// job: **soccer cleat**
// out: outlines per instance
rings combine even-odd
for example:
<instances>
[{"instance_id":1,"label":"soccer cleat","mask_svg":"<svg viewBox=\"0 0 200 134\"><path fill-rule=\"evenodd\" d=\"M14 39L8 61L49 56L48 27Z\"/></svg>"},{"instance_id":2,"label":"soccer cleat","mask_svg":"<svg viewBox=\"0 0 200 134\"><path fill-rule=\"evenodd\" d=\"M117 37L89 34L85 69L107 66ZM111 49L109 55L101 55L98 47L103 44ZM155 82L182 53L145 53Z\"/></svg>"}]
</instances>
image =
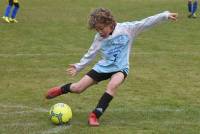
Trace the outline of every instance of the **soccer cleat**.
<instances>
[{"instance_id":1,"label":"soccer cleat","mask_svg":"<svg viewBox=\"0 0 200 134\"><path fill-rule=\"evenodd\" d=\"M91 126L97 126L95 127L99 126L99 122L97 117L96 117L95 113L91 112L89 115L88 120L88 124Z\"/></svg>"},{"instance_id":2,"label":"soccer cleat","mask_svg":"<svg viewBox=\"0 0 200 134\"><path fill-rule=\"evenodd\" d=\"M190 14L189 13L188 18L197 18L197 16L194 12L194 14Z\"/></svg>"},{"instance_id":3,"label":"soccer cleat","mask_svg":"<svg viewBox=\"0 0 200 134\"><path fill-rule=\"evenodd\" d=\"M59 87L54 87L49 90L48 91L45 97L47 98L45 99L52 99L63 94L61 88Z\"/></svg>"},{"instance_id":4,"label":"soccer cleat","mask_svg":"<svg viewBox=\"0 0 200 134\"><path fill-rule=\"evenodd\" d=\"M9 18L5 16L2 17L2 18L5 22L10 23Z\"/></svg>"},{"instance_id":5,"label":"soccer cleat","mask_svg":"<svg viewBox=\"0 0 200 134\"><path fill-rule=\"evenodd\" d=\"M13 18L9 18L9 21L13 23L18 23L18 21L17 20Z\"/></svg>"},{"instance_id":6,"label":"soccer cleat","mask_svg":"<svg viewBox=\"0 0 200 134\"><path fill-rule=\"evenodd\" d=\"M194 18L197 18L197 15L195 13L190 17Z\"/></svg>"}]
</instances>

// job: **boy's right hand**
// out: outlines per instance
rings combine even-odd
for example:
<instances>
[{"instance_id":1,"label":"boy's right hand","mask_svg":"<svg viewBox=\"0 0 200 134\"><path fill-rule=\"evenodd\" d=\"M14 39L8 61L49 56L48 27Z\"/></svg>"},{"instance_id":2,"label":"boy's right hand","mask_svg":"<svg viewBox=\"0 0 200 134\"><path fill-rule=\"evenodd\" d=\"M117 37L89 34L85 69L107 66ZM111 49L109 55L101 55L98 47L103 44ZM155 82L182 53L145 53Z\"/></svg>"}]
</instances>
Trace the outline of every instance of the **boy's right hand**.
<instances>
[{"instance_id":1,"label":"boy's right hand","mask_svg":"<svg viewBox=\"0 0 200 134\"><path fill-rule=\"evenodd\" d=\"M68 75L75 76L77 73L78 72L75 66L75 64L69 64L69 66L66 71Z\"/></svg>"}]
</instances>

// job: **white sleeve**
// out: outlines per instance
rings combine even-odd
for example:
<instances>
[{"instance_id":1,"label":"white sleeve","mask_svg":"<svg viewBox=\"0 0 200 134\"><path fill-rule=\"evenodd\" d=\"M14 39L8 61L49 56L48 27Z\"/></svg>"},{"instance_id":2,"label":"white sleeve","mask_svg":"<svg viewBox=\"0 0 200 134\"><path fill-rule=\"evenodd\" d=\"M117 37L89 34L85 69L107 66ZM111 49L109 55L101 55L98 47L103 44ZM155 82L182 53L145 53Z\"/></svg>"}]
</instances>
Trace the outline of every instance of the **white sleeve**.
<instances>
[{"instance_id":1,"label":"white sleeve","mask_svg":"<svg viewBox=\"0 0 200 134\"><path fill-rule=\"evenodd\" d=\"M165 20L168 20L168 17L170 13L169 11L165 11L165 12L151 16L140 21L135 21L127 23L129 26L128 25L129 30L133 35L137 35L138 34L146 29L147 29L155 25L156 24L161 22Z\"/></svg>"},{"instance_id":2,"label":"white sleeve","mask_svg":"<svg viewBox=\"0 0 200 134\"><path fill-rule=\"evenodd\" d=\"M100 44L97 38L95 36L95 38L91 46L86 54L81 58L80 62L75 64L76 69L79 71L80 71L86 67L96 56L98 52L98 51L100 48Z\"/></svg>"}]
</instances>

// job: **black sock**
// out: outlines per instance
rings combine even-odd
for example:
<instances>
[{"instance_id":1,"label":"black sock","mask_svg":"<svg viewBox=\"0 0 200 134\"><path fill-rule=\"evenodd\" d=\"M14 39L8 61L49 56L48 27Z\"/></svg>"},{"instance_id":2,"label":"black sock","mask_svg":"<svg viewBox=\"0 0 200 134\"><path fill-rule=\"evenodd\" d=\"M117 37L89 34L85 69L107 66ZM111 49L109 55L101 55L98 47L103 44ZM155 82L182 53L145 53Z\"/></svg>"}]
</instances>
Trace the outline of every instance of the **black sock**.
<instances>
[{"instance_id":1,"label":"black sock","mask_svg":"<svg viewBox=\"0 0 200 134\"><path fill-rule=\"evenodd\" d=\"M100 116L101 116L109 105L109 104L112 99L114 97L109 94L105 92L102 96L100 100L99 101L99 102L96 107L94 111L93 109L93 113L95 113L98 119Z\"/></svg>"},{"instance_id":2,"label":"black sock","mask_svg":"<svg viewBox=\"0 0 200 134\"><path fill-rule=\"evenodd\" d=\"M63 94L65 94L72 91L70 91L70 85L73 83L69 83L67 84L66 84L62 86L61 85L61 90Z\"/></svg>"}]
</instances>

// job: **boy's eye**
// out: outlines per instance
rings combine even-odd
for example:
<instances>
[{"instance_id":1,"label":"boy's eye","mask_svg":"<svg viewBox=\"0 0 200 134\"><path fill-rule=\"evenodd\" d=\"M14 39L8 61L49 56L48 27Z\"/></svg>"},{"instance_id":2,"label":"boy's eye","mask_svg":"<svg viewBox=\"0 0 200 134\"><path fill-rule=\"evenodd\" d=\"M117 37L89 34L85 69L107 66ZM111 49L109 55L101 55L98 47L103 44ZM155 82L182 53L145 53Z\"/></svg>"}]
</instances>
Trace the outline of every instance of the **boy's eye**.
<instances>
[{"instance_id":1,"label":"boy's eye","mask_svg":"<svg viewBox=\"0 0 200 134\"><path fill-rule=\"evenodd\" d=\"M98 28L95 30L100 31L104 30L102 29L104 28Z\"/></svg>"},{"instance_id":2,"label":"boy's eye","mask_svg":"<svg viewBox=\"0 0 200 134\"><path fill-rule=\"evenodd\" d=\"M96 29L97 31L101 31L105 28L103 27L97 27Z\"/></svg>"}]
</instances>

